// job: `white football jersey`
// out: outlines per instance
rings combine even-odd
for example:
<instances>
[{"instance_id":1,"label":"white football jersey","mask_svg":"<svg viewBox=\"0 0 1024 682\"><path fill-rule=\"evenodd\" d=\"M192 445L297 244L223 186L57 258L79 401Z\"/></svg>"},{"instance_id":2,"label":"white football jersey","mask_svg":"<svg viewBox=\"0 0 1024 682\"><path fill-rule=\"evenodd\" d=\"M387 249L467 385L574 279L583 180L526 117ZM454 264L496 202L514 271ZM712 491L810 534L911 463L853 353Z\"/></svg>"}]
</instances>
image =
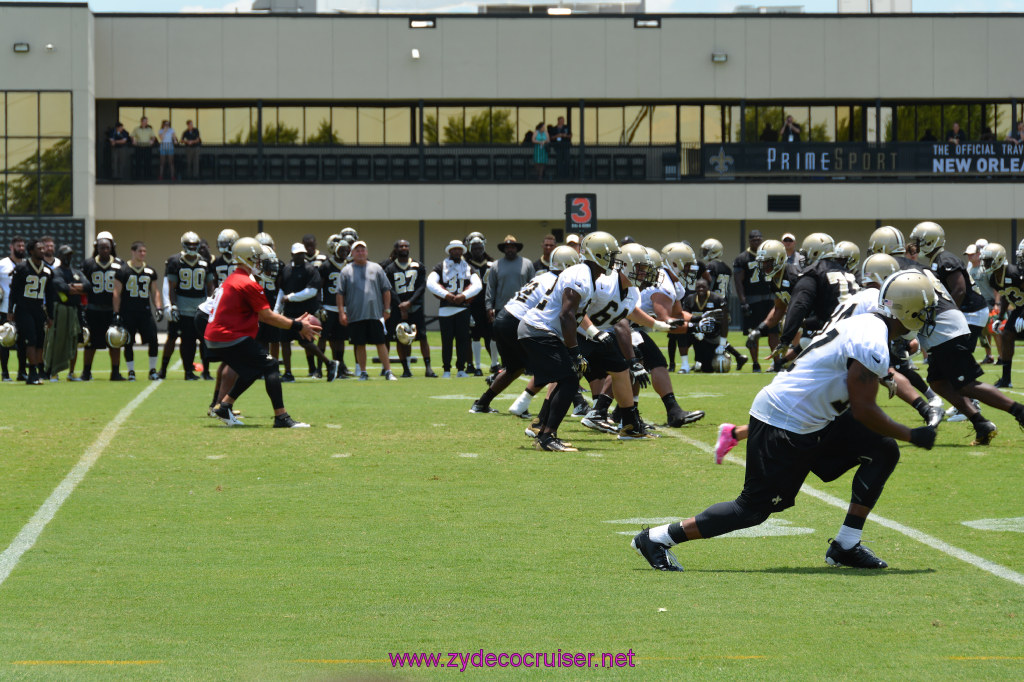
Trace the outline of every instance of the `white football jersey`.
<instances>
[{"instance_id":1,"label":"white football jersey","mask_svg":"<svg viewBox=\"0 0 1024 682\"><path fill-rule=\"evenodd\" d=\"M865 288L854 294L847 297L845 301L839 304L822 330L826 331L834 327L840 321L858 315L879 311L879 289Z\"/></svg>"},{"instance_id":2,"label":"white football jersey","mask_svg":"<svg viewBox=\"0 0 1024 682\"><path fill-rule=\"evenodd\" d=\"M569 288L579 294L581 300L576 312L576 321L578 325L586 312L594 290L594 281L588 264L582 263L570 267L561 272L555 282L544 294L543 299L522 318L523 322L536 329L553 333L562 339L562 331L559 319L564 291Z\"/></svg>"},{"instance_id":3,"label":"white football jersey","mask_svg":"<svg viewBox=\"0 0 1024 682\"><path fill-rule=\"evenodd\" d=\"M797 358L792 369L777 374L775 379L758 393L750 409L750 415L769 425L799 434L808 434L821 430L849 408L849 395L846 382L849 360L856 360L881 379L889 372L888 332L884 321L875 315L865 315L850 319L842 320L831 329L815 336L814 340Z\"/></svg>"},{"instance_id":4,"label":"white football jersey","mask_svg":"<svg viewBox=\"0 0 1024 682\"><path fill-rule=\"evenodd\" d=\"M643 311L652 317L656 317L654 311L652 298L655 293L659 293L669 298L670 304L685 297L686 289L684 284L680 281L672 279L663 268L659 273L659 278L657 284L647 287L640 292L641 299L640 306Z\"/></svg>"},{"instance_id":5,"label":"white football jersey","mask_svg":"<svg viewBox=\"0 0 1024 682\"><path fill-rule=\"evenodd\" d=\"M545 271L536 276L525 285L505 304L504 309L517 319L521 321L528 311L534 307L543 299L545 294L551 289L558 277L558 273L550 271Z\"/></svg>"},{"instance_id":6,"label":"white football jersey","mask_svg":"<svg viewBox=\"0 0 1024 682\"><path fill-rule=\"evenodd\" d=\"M616 271L596 278L594 285L594 291L589 304L588 315L595 327L602 331L610 331L614 325L634 311L639 303L642 294L636 286L630 286L623 292L619 272ZM579 333L584 333L584 329L578 329Z\"/></svg>"}]
</instances>

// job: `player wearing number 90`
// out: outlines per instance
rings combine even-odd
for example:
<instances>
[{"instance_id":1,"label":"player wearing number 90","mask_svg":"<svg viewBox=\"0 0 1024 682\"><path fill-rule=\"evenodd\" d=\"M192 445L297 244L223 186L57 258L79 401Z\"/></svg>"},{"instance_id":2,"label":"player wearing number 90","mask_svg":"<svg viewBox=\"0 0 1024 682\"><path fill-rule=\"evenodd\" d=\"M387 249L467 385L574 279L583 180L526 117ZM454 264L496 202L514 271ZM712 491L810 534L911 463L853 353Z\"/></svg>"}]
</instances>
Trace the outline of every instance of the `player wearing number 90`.
<instances>
[{"instance_id":1,"label":"player wearing number 90","mask_svg":"<svg viewBox=\"0 0 1024 682\"><path fill-rule=\"evenodd\" d=\"M806 477L811 472L824 481L832 481L854 468L851 502L845 520L825 556L827 564L869 569L884 568L888 565L859 543L865 520L879 498L900 457L899 439L929 450L935 442L935 430L927 426L912 429L889 418L875 402L880 382L889 375L889 339L934 324L936 295L930 280L920 272L898 272L885 280L879 293L879 312L841 321L806 348L790 371L778 373L772 383L758 393L750 410L750 438L747 448L747 471L742 493L733 501L716 503L693 518L639 532L631 544L656 570L683 570L669 548L683 541L714 537L763 523L770 515L791 507Z\"/></svg>"},{"instance_id":2,"label":"player wearing number 90","mask_svg":"<svg viewBox=\"0 0 1024 682\"><path fill-rule=\"evenodd\" d=\"M81 377L84 382L92 379L91 370L92 363L96 350L106 348L106 333L113 320L113 294L117 274L124 265L123 261L117 257L115 243L111 232L103 231L98 234L94 242L93 256L82 264L82 270L87 279L87 293L86 322L90 334L88 347L84 350L84 365ZM111 381L123 381L124 377L119 373L120 359L120 349L110 347Z\"/></svg>"},{"instance_id":3,"label":"player wearing number 90","mask_svg":"<svg viewBox=\"0 0 1024 682\"><path fill-rule=\"evenodd\" d=\"M168 333L161 364L160 379L165 378L176 339L180 334L181 340L180 353L186 380L197 380L193 367L197 345L204 352L202 339L197 339L195 320L199 305L205 301L208 295L206 279L210 264L199 254L200 240L196 233L191 231L183 234L181 238L182 251L168 258L165 265L165 276L168 286L169 320ZM204 363L204 378L209 376L208 369Z\"/></svg>"}]
</instances>

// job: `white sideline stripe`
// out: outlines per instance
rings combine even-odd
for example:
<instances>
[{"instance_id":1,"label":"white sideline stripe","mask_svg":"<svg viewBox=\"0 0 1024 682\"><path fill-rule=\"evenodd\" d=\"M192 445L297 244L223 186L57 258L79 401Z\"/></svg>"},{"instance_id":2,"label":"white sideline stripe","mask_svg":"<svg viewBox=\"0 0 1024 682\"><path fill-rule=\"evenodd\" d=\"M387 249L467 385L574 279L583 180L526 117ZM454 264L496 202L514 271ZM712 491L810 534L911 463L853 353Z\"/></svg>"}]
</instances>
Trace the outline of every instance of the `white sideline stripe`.
<instances>
[{"instance_id":1,"label":"white sideline stripe","mask_svg":"<svg viewBox=\"0 0 1024 682\"><path fill-rule=\"evenodd\" d=\"M78 462L55 489L21 530L9 546L0 556L0 587L5 582L23 555L32 548L46 527L114 438L122 425L139 405L161 385L163 381L152 382L124 407L118 413L105 427L93 443L87 448ZM176 370L181 364L179 360L171 369Z\"/></svg>"},{"instance_id":2,"label":"white sideline stripe","mask_svg":"<svg viewBox=\"0 0 1024 682\"><path fill-rule=\"evenodd\" d=\"M1005 580L1024 586L1024 575L972 553L949 544L944 541L900 523L872 513L868 519L961 561L965 562ZM842 510L847 510L849 502L804 484L800 491ZM682 440L700 449L709 455L715 450L712 446L684 435L666 430L660 432ZM745 461L728 454L724 460L745 467Z\"/></svg>"}]
</instances>

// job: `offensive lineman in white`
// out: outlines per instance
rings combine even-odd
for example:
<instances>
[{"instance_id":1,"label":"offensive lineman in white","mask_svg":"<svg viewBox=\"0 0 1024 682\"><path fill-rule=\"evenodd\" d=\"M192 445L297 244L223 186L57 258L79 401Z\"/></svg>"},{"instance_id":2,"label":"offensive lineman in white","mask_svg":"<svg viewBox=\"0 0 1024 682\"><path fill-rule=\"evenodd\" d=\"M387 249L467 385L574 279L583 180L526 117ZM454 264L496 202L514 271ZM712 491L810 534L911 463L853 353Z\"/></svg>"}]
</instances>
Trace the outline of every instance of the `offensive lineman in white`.
<instances>
[{"instance_id":1,"label":"offensive lineman in white","mask_svg":"<svg viewBox=\"0 0 1024 682\"><path fill-rule=\"evenodd\" d=\"M918 272L899 272L887 278L879 292L880 311L843 321L819 336L801 354L790 371L781 373L755 397L751 410L746 476L742 493L734 500L713 505L694 517L639 532L631 544L656 570L675 571L683 570L669 548L683 541L714 537L763 523L770 515L792 506L806 476L812 472L826 483L855 468L851 501L843 524L825 555L829 565L877 569L888 565L859 543L864 523L900 458L895 438L929 450L934 444L936 433L929 425L912 429L889 418L875 402L880 381L889 384L889 338L934 324L936 293L928 277Z\"/></svg>"}]
</instances>

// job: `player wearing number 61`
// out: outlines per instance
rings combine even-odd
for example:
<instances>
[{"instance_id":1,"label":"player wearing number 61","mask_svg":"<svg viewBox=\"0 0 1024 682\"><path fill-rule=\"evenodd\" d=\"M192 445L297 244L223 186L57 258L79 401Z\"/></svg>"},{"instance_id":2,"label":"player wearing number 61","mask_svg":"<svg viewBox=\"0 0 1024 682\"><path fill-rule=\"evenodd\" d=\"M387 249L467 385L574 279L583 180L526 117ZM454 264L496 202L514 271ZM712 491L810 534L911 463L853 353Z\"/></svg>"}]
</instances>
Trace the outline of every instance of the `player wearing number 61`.
<instances>
[{"instance_id":1,"label":"player wearing number 61","mask_svg":"<svg viewBox=\"0 0 1024 682\"><path fill-rule=\"evenodd\" d=\"M718 503L680 522L643 530L633 538L632 546L657 570L677 571L682 569L669 547L684 541L713 537L763 523L772 514L791 507L807 475L812 472L824 481L832 481L854 468L851 502L845 520L825 556L827 564L869 569L888 566L859 542L865 520L879 498L900 457L897 439L929 450L935 442L935 430L927 425L913 429L889 418L875 402L880 382L890 386L889 339L935 325L936 294L930 279L921 272L899 271L885 280L879 292L879 312L847 318L819 336L800 354L791 370L780 374L754 398L750 411L747 469L743 490L735 500Z\"/></svg>"}]
</instances>

